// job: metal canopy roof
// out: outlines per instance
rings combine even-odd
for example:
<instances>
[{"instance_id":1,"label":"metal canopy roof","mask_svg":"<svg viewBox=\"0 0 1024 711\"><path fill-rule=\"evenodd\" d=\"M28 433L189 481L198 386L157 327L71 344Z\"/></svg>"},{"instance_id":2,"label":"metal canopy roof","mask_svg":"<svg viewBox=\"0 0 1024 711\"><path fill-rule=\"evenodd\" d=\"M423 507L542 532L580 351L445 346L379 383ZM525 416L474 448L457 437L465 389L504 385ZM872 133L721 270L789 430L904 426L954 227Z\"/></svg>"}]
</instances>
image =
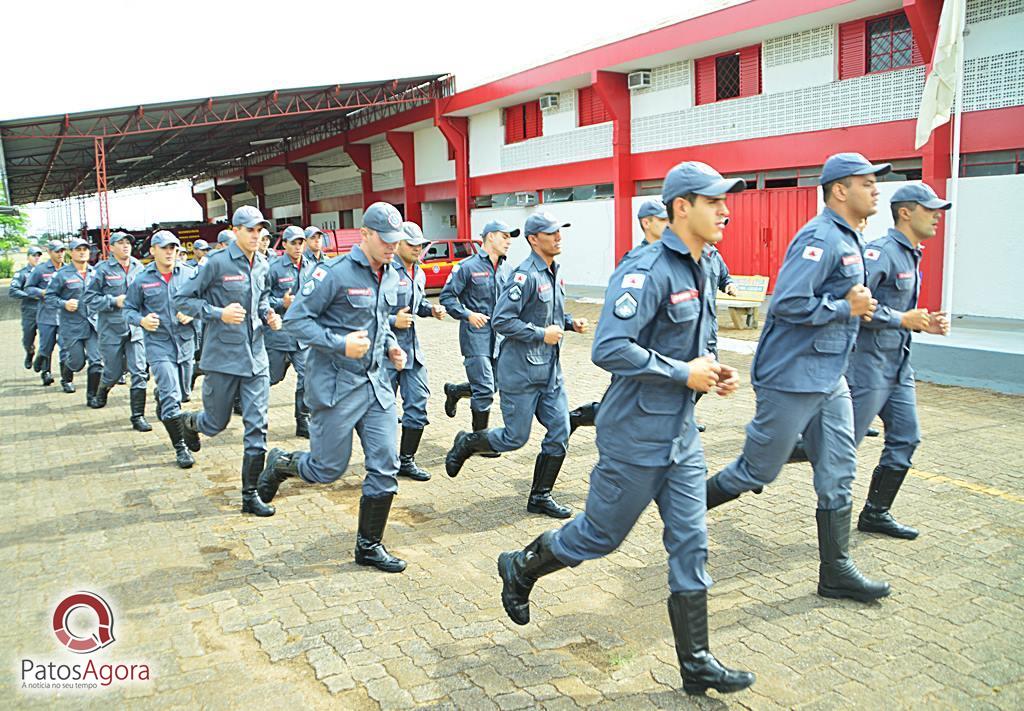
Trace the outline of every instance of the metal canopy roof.
<instances>
[{"instance_id":1,"label":"metal canopy roof","mask_svg":"<svg viewBox=\"0 0 1024 711\"><path fill-rule=\"evenodd\" d=\"M428 75L380 81L331 85L161 103L27 119L0 121L0 134L11 202L16 205L97 193L97 153L105 153L106 189L122 189L187 178L210 177L227 169L240 168L366 123L454 93L454 78L450 75Z\"/></svg>"}]
</instances>

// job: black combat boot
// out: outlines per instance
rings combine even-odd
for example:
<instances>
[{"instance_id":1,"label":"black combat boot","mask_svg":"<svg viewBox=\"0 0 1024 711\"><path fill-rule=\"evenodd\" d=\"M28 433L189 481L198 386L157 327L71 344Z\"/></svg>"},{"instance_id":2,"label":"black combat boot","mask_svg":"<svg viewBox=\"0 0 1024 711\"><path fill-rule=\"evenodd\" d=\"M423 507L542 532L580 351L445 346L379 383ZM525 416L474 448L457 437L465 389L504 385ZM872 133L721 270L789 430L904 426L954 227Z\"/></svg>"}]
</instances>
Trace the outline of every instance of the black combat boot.
<instances>
[{"instance_id":1,"label":"black combat boot","mask_svg":"<svg viewBox=\"0 0 1024 711\"><path fill-rule=\"evenodd\" d=\"M129 390L130 398L131 418L130 420L134 430L141 432L148 432L152 430L152 426L149 424L144 415L147 396L147 392L145 387L141 388L133 388ZM196 449L191 451L198 451L198 446Z\"/></svg>"},{"instance_id":2,"label":"black combat boot","mask_svg":"<svg viewBox=\"0 0 1024 711\"><path fill-rule=\"evenodd\" d=\"M361 496L360 503L357 538L355 550L355 562L360 565L375 567L384 572L396 573L404 571L406 567L406 562L390 554L382 543L383 534L387 523L394 494L387 494L377 497Z\"/></svg>"},{"instance_id":3,"label":"black combat boot","mask_svg":"<svg viewBox=\"0 0 1024 711\"><path fill-rule=\"evenodd\" d=\"M259 475L257 485L257 492L262 501L269 504L277 494L279 487L286 479L298 476L297 453L291 453L279 448L273 448L266 459L266 465Z\"/></svg>"},{"instance_id":4,"label":"black combat boot","mask_svg":"<svg viewBox=\"0 0 1024 711\"><path fill-rule=\"evenodd\" d=\"M463 383L457 384L449 383L445 383L444 387L444 391L446 398L444 408L445 414L450 418L454 418L457 414L456 410L458 401L463 398L471 397L471 387L469 383Z\"/></svg>"},{"instance_id":5,"label":"black combat boot","mask_svg":"<svg viewBox=\"0 0 1024 711\"><path fill-rule=\"evenodd\" d=\"M194 465L195 461L192 455L185 444L181 423L181 415L162 421L176 454L176 462L178 467L184 469L189 469Z\"/></svg>"},{"instance_id":6,"label":"black combat boot","mask_svg":"<svg viewBox=\"0 0 1024 711\"><path fill-rule=\"evenodd\" d=\"M570 435L575 432L578 427L585 426L594 426L600 403L599 401L594 401L581 406L569 412L570 430Z\"/></svg>"},{"instance_id":7,"label":"black combat boot","mask_svg":"<svg viewBox=\"0 0 1024 711\"><path fill-rule=\"evenodd\" d=\"M108 384L101 382L98 387L92 403L90 406L96 409L101 409L105 407L108 401L109 394L113 388L115 384Z\"/></svg>"},{"instance_id":8,"label":"black combat boot","mask_svg":"<svg viewBox=\"0 0 1024 711\"><path fill-rule=\"evenodd\" d=\"M668 609L684 690L687 694L702 695L710 688L722 693L732 693L749 687L756 681L753 673L730 669L722 665L709 651L707 608L707 592L701 591L673 593L668 600Z\"/></svg>"},{"instance_id":9,"label":"black combat boot","mask_svg":"<svg viewBox=\"0 0 1024 711\"><path fill-rule=\"evenodd\" d=\"M475 454L492 452L487 436L488 429L477 432L467 433L461 430L456 436L452 449L446 454L445 465L447 474L453 478L457 476L466 460L471 456Z\"/></svg>"},{"instance_id":10,"label":"black combat boot","mask_svg":"<svg viewBox=\"0 0 1024 711\"><path fill-rule=\"evenodd\" d=\"M87 406L93 409L97 409L102 406L98 405L97 396L100 387L102 375L102 371L90 368L87 372L87 383L86 402Z\"/></svg>"},{"instance_id":11,"label":"black combat boot","mask_svg":"<svg viewBox=\"0 0 1024 711\"><path fill-rule=\"evenodd\" d=\"M551 530L542 534L521 551L508 551L500 554L497 563L498 573L503 582L501 598L504 609L512 621L520 625L526 625L530 620L529 597L534 585L539 578L564 568L566 565L556 558L550 547L555 531Z\"/></svg>"},{"instance_id":12,"label":"black combat boot","mask_svg":"<svg viewBox=\"0 0 1024 711\"><path fill-rule=\"evenodd\" d=\"M863 509L859 516L857 528L863 532L878 533L901 539L913 540L919 535L916 529L901 524L894 519L889 510L907 474L908 469L891 469L878 465L873 473L868 496Z\"/></svg>"},{"instance_id":13,"label":"black combat boot","mask_svg":"<svg viewBox=\"0 0 1024 711\"><path fill-rule=\"evenodd\" d=\"M707 509L709 510L728 502L738 498L740 494L731 494L724 491L719 484L719 473L706 480L706 501Z\"/></svg>"},{"instance_id":14,"label":"black combat boot","mask_svg":"<svg viewBox=\"0 0 1024 711\"><path fill-rule=\"evenodd\" d=\"M400 466L397 474L418 481L429 481L432 475L418 466L415 461L415 455L418 449L424 429L414 429L403 426L400 443Z\"/></svg>"},{"instance_id":15,"label":"black combat boot","mask_svg":"<svg viewBox=\"0 0 1024 711\"><path fill-rule=\"evenodd\" d=\"M41 372L41 381L43 386L49 386L54 383L54 379L49 369L49 367Z\"/></svg>"},{"instance_id":16,"label":"black combat boot","mask_svg":"<svg viewBox=\"0 0 1024 711\"><path fill-rule=\"evenodd\" d=\"M242 470L242 505L241 512L252 514L261 517L268 517L274 515L275 508L264 503L257 492L257 483L261 473L264 469L266 456L264 452L256 455L243 455Z\"/></svg>"},{"instance_id":17,"label":"black combat boot","mask_svg":"<svg viewBox=\"0 0 1024 711\"><path fill-rule=\"evenodd\" d=\"M296 426L295 437L310 439L308 424L309 426L309 414L305 408L304 399L304 391L298 389L295 394L294 413Z\"/></svg>"},{"instance_id":18,"label":"black combat boot","mask_svg":"<svg viewBox=\"0 0 1024 711\"><path fill-rule=\"evenodd\" d=\"M34 346L26 351L26 356L24 362L24 368L27 370L33 370L33 362L35 354Z\"/></svg>"},{"instance_id":19,"label":"black combat boot","mask_svg":"<svg viewBox=\"0 0 1024 711\"><path fill-rule=\"evenodd\" d=\"M62 363L60 364L61 381L61 386L64 392L70 394L76 392L76 388L73 383L74 373L69 367Z\"/></svg>"},{"instance_id":20,"label":"black combat boot","mask_svg":"<svg viewBox=\"0 0 1024 711\"><path fill-rule=\"evenodd\" d=\"M532 485L527 507L527 511L531 513L538 513L559 519L571 518L572 511L569 507L558 504L550 494L566 455L548 455L541 453L536 457Z\"/></svg>"},{"instance_id":21,"label":"black combat boot","mask_svg":"<svg viewBox=\"0 0 1024 711\"><path fill-rule=\"evenodd\" d=\"M849 556L848 550L852 505L839 510L816 510L820 562L819 573L818 595L830 598L848 598L863 602L867 602L890 595L890 587L887 582L868 579L857 568Z\"/></svg>"},{"instance_id":22,"label":"black combat boot","mask_svg":"<svg viewBox=\"0 0 1024 711\"><path fill-rule=\"evenodd\" d=\"M477 432L488 429L489 415L490 410L480 411L471 409L471 415L472 431ZM480 455L486 458L496 458L500 457L500 453L494 452L485 452Z\"/></svg>"},{"instance_id":23,"label":"black combat boot","mask_svg":"<svg viewBox=\"0 0 1024 711\"><path fill-rule=\"evenodd\" d=\"M880 431L875 428L870 427L866 430L865 437L877 437L880 435Z\"/></svg>"},{"instance_id":24,"label":"black combat boot","mask_svg":"<svg viewBox=\"0 0 1024 711\"><path fill-rule=\"evenodd\" d=\"M198 429L197 420L198 413L182 413L182 424L185 443L190 451L198 453L201 449L201 442Z\"/></svg>"},{"instance_id":25,"label":"black combat boot","mask_svg":"<svg viewBox=\"0 0 1024 711\"><path fill-rule=\"evenodd\" d=\"M45 370L50 370L48 359L45 355L37 355L32 362L32 368L35 372L39 373Z\"/></svg>"}]
</instances>

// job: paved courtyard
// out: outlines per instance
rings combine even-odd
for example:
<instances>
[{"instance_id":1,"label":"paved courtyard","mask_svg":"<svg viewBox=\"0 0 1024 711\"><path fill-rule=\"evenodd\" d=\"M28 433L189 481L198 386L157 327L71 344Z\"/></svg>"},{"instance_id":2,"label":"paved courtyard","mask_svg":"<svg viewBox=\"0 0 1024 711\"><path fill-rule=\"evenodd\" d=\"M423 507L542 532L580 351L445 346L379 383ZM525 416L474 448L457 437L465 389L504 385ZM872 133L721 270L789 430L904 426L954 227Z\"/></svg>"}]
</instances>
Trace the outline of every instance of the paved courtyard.
<instances>
[{"instance_id":1,"label":"paved courtyard","mask_svg":"<svg viewBox=\"0 0 1024 711\"><path fill-rule=\"evenodd\" d=\"M316 487L287 482L276 500L277 516L263 520L239 515L240 421L204 445L193 470L178 470L161 427L148 435L130 431L126 388L115 389L105 410L86 409L83 380L74 396L40 386L38 376L22 369L16 305L0 296L0 455L4 464L0 502L0 637L3 708L65 705L111 708L610 708L1024 708L1024 398L925 384L918 389L925 438L894 511L923 532L913 543L852 533L852 553L864 572L891 581L893 596L873 605L824 600L816 595L817 551L809 464L790 465L764 495L744 497L710 515L711 648L724 662L757 672L758 682L748 692L694 698L683 695L666 612L667 570L657 510L649 508L620 550L605 559L544 578L535 589L532 624L518 628L503 615L494 560L501 550L523 545L554 524L524 511L540 427L525 450L495 459L473 458L454 481L443 474L443 454L470 415L463 401L457 420L447 419L436 396L419 461L435 475L429 483L402 482L385 540L410 566L401 576L371 572L352 563L362 458L338 484ZM56 603L76 589L99 592L113 607L115 643L91 656L113 662L144 661L153 669L150 681L85 692L22 691L19 672L23 658L87 660L60 652L50 624ZM738 453L753 406L753 393L747 384L732 398L707 397L699 405L709 466L716 471ZM433 391L463 376L454 322L421 321ZM572 403L599 399L609 377L589 362L590 336L568 335L562 354ZM555 493L561 502L581 508L596 455L593 430L579 430ZM292 435L292 375L271 393L270 444L293 448L305 446ZM858 510L882 443L877 438L864 444L854 496ZM722 359L748 373L750 356L725 351ZM575 309L594 318L594 305Z\"/></svg>"}]
</instances>

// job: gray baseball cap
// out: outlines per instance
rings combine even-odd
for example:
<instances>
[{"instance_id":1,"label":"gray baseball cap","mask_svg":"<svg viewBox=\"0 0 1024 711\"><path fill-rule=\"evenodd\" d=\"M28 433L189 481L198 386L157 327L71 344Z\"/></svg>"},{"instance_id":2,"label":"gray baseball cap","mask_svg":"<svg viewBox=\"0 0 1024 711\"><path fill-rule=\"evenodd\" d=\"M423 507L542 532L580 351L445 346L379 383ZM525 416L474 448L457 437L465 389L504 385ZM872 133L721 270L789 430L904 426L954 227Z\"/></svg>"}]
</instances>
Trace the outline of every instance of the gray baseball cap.
<instances>
[{"instance_id":1,"label":"gray baseball cap","mask_svg":"<svg viewBox=\"0 0 1024 711\"><path fill-rule=\"evenodd\" d=\"M695 161L687 161L676 165L667 173L663 186L662 201L667 207L675 198L690 194L713 197L746 190L746 182L742 179L726 179L712 167L704 163Z\"/></svg>"},{"instance_id":2,"label":"gray baseball cap","mask_svg":"<svg viewBox=\"0 0 1024 711\"><path fill-rule=\"evenodd\" d=\"M73 238L70 242L68 246L68 250L73 250L80 247L90 247L90 243L82 238Z\"/></svg>"},{"instance_id":3,"label":"gray baseball cap","mask_svg":"<svg viewBox=\"0 0 1024 711\"><path fill-rule=\"evenodd\" d=\"M402 230L406 235L402 238L412 246L417 246L425 244L429 242L423 235L421 228L415 222L405 221L402 225Z\"/></svg>"},{"instance_id":4,"label":"gray baseball cap","mask_svg":"<svg viewBox=\"0 0 1024 711\"><path fill-rule=\"evenodd\" d=\"M236 238L234 234L231 230L226 229L219 232L217 238L217 242L220 244L230 244L236 241Z\"/></svg>"},{"instance_id":5,"label":"gray baseball cap","mask_svg":"<svg viewBox=\"0 0 1024 711\"><path fill-rule=\"evenodd\" d=\"M151 246L162 247L173 245L180 247L181 245L177 237L172 232L165 230L160 230L152 235L151 240Z\"/></svg>"},{"instance_id":6,"label":"gray baseball cap","mask_svg":"<svg viewBox=\"0 0 1024 711\"><path fill-rule=\"evenodd\" d=\"M282 240L290 243L297 239L301 239L305 240L306 236L305 232L301 227L290 225L282 232Z\"/></svg>"},{"instance_id":7,"label":"gray baseball cap","mask_svg":"<svg viewBox=\"0 0 1024 711\"><path fill-rule=\"evenodd\" d=\"M270 222L264 218L259 209L251 205L247 205L238 208L233 214L231 222L233 226L243 226L249 228L254 228L258 226L269 228L272 226Z\"/></svg>"},{"instance_id":8,"label":"gray baseball cap","mask_svg":"<svg viewBox=\"0 0 1024 711\"><path fill-rule=\"evenodd\" d=\"M313 226L309 226L305 228L304 233L307 240L317 234L325 234L319 227Z\"/></svg>"},{"instance_id":9,"label":"gray baseball cap","mask_svg":"<svg viewBox=\"0 0 1024 711\"><path fill-rule=\"evenodd\" d=\"M638 210L637 219L653 216L668 219L667 209L661 200L651 199L643 202Z\"/></svg>"},{"instance_id":10,"label":"gray baseball cap","mask_svg":"<svg viewBox=\"0 0 1024 711\"><path fill-rule=\"evenodd\" d=\"M488 234L495 232L500 232L508 234L512 238L518 237L521 233L518 228L513 229L505 222L498 220L493 220L484 225L479 236L484 237Z\"/></svg>"},{"instance_id":11,"label":"gray baseball cap","mask_svg":"<svg viewBox=\"0 0 1024 711\"><path fill-rule=\"evenodd\" d=\"M851 176L867 175L871 174L882 175L889 173L892 167L890 163L872 164L862 155L858 153L841 153L830 156L825 162L819 184L824 185L839 179Z\"/></svg>"},{"instance_id":12,"label":"gray baseball cap","mask_svg":"<svg viewBox=\"0 0 1024 711\"><path fill-rule=\"evenodd\" d=\"M550 234L557 232L562 228L571 227L570 223L559 223L553 214L546 211L533 213L527 219L523 231L524 235L529 235L541 233Z\"/></svg>"},{"instance_id":13,"label":"gray baseball cap","mask_svg":"<svg viewBox=\"0 0 1024 711\"><path fill-rule=\"evenodd\" d=\"M363 215L362 226L374 230L387 243L396 243L406 238L406 233L402 231L402 218L397 208L387 202L375 202L367 208Z\"/></svg>"},{"instance_id":14,"label":"gray baseball cap","mask_svg":"<svg viewBox=\"0 0 1024 711\"><path fill-rule=\"evenodd\" d=\"M196 239L192 244L193 252L198 251L209 251L211 248L209 244L206 240L200 239Z\"/></svg>"},{"instance_id":15,"label":"gray baseball cap","mask_svg":"<svg viewBox=\"0 0 1024 711\"><path fill-rule=\"evenodd\" d=\"M43 250L38 246L34 245L30 245L27 250L27 254L30 256L35 255L43 255Z\"/></svg>"},{"instance_id":16,"label":"gray baseball cap","mask_svg":"<svg viewBox=\"0 0 1024 711\"><path fill-rule=\"evenodd\" d=\"M109 244L114 244L120 241L125 240L132 241L132 237L130 234L120 231L112 233L109 239Z\"/></svg>"},{"instance_id":17,"label":"gray baseball cap","mask_svg":"<svg viewBox=\"0 0 1024 711\"><path fill-rule=\"evenodd\" d=\"M908 202L916 202L928 209L936 210L934 209L946 210L950 209L953 204L949 201L939 198L932 188L926 184L922 183L918 184L912 184L903 186L896 190L890 201L891 203Z\"/></svg>"},{"instance_id":18,"label":"gray baseball cap","mask_svg":"<svg viewBox=\"0 0 1024 711\"><path fill-rule=\"evenodd\" d=\"M50 251L63 251L67 249L66 245L62 241L58 240L51 240L46 243L46 248Z\"/></svg>"}]
</instances>

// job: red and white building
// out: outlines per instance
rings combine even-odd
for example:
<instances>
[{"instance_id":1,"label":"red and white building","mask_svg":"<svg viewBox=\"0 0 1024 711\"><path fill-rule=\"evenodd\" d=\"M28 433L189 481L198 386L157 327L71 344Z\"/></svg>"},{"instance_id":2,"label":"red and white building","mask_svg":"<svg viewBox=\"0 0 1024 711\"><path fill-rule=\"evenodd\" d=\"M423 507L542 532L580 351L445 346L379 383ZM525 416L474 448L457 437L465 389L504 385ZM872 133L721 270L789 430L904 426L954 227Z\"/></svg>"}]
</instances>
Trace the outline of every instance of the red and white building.
<instances>
[{"instance_id":1,"label":"red and white building","mask_svg":"<svg viewBox=\"0 0 1024 711\"><path fill-rule=\"evenodd\" d=\"M914 129L927 66L935 40L942 0L752 0L554 61L352 129L296 150L262 161L248 167L247 189L237 171L195 186L211 220L226 215L225 191L247 190L230 196L234 206L258 203L280 222L311 222L330 228L359 226L362 207L379 198L395 203L431 237L470 236L495 217L519 226L540 203L574 226L564 232L563 270L568 284L603 287L617 259L640 238L634 208L645 196L660 195L661 180L670 167L681 160L702 160L728 175L745 177L754 189L730 199L733 218L721 250L734 273L775 275L790 237L820 206L819 173L828 154L852 150L896 167L882 187L884 202L901 180L924 180L945 195L951 166L949 126L938 129L923 150L914 150ZM961 314L1019 319L1024 309L1017 276L1024 271L1021 226L1013 211L1024 195L1024 0L968 0L963 100L962 171L953 310ZM938 308L943 279L943 242L931 241L924 264L924 302ZM891 222L885 203L868 227L868 238L882 234ZM525 256L526 246L518 239L512 257ZM262 196L252 193L253 177L261 178Z\"/></svg>"}]
</instances>

